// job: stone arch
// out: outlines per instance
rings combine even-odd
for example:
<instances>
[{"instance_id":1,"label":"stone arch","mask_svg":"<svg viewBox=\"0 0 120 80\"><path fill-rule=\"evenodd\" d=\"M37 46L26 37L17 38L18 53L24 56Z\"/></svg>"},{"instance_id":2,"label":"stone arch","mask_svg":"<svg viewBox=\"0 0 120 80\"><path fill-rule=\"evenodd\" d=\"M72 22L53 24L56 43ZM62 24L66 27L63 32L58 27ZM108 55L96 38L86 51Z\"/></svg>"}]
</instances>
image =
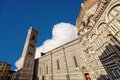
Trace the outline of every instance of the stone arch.
<instances>
[{"instance_id":1,"label":"stone arch","mask_svg":"<svg viewBox=\"0 0 120 80\"><path fill-rule=\"evenodd\" d=\"M113 8L109 9L111 10L109 11L107 17L108 15L108 19L109 21L113 20L116 15L118 15L118 14L120 11L120 4L117 5L116 4Z\"/></svg>"},{"instance_id":2,"label":"stone arch","mask_svg":"<svg viewBox=\"0 0 120 80\"><path fill-rule=\"evenodd\" d=\"M97 35L95 33L91 35L91 42L93 42L97 37Z\"/></svg>"},{"instance_id":3,"label":"stone arch","mask_svg":"<svg viewBox=\"0 0 120 80\"><path fill-rule=\"evenodd\" d=\"M108 11L106 13L106 21L109 22L111 21L109 17L110 17L109 14L115 7L119 6L120 7L120 2L115 2L117 3L113 4L110 6L109 7ZM120 10L119 8L119 13L120 11Z\"/></svg>"},{"instance_id":4,"label":"stone arch","mask_svg":"<svg viewBox=\"0 0 120 80\"><path fill-rule=\"evenodd\" d=\"M99 34L102 32L107 25L105 22L101 22L103 23L100 23L96 29L96 33Z\"/></svg>"},{"instance_id":5,"label":"stone arch","mask_svg":"<svg viewBox=\"0 0 120 80\"><path fill-rule=\"evenodd\" d=\"M107 13L106 16L107 16L106 20L107 18L107 21L109 29L113 35L118 34L118 33L120 30L120 2L119 2L115 4L111 7L110 8Z\"/></svg>"},{"instance_id":6,"label":"stone arch","mask_svg":"<svg viewBox=\"0 0 120 80\"><path fill-rule=\"evenodd\" d=\"M106 39L107 37L107 41L111 40L112 42L113 40L112 41L113 35L111 34L107 34Z\"/></svg>"}]
</instances>

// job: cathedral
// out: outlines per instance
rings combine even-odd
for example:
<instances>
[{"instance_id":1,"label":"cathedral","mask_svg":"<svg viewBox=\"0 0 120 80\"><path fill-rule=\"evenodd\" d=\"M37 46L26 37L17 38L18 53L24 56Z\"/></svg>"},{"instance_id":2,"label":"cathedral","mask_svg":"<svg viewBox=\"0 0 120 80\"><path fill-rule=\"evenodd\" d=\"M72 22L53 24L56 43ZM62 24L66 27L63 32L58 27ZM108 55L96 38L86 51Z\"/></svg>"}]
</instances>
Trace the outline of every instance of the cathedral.
<instances>
[{"instance_id":1,"label":"cathedral","mask_svg":"<svg viewBox=\"0 0 120 80\"><path fill-rule=\"evenodd\" d=\"M85 0L81 5L81 7L80 12L76 21L76 26L78 30L78 38L54 49L45 53L41 53L41 57L37 59L34 59L35 55L35 53L38 31L32 28L28 31L28 34L24 48L22 56L23 63L21 65L21 70L18 71L17 76L17 80L120 80L120 0Z\"/></svg>"}]
</instances>

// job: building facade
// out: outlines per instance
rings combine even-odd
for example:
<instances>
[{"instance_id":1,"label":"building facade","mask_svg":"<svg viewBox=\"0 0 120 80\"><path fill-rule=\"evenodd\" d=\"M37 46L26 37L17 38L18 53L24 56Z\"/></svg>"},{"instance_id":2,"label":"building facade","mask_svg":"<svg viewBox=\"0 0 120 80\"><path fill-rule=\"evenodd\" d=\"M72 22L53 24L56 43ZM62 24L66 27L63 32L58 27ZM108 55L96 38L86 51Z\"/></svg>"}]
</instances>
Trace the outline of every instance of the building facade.
<instances>
[{"instance_id":1,"label":"building facade","mask_svg":"<svg viewBox=\"0 0 120 80\"><path fill-rule=\"evenodd\" d=\"M120 0L84 0L86 1L82 4L80 12L76 22L76 26L78 30L78 37L77 39L65 44L50 51L46 53L42 56L39 58L38 73L37 78L38 76L38 80L120 80Z\"/></svg>"},{"instance_id":2,"label":"building facade","mask_svg":"<svg viewBox=\"0 0 120 80\"><path fill-rule=\"evenodd\" d=\"M10 70L8 76L9 77L5 80L16 80L16 71L14 71Z\"/></svg>"},{"instance_id":3,"label":"building facade","mask_svg":"<svg viewBox=\"0 0 120 80\"><path fill-rule=\"evenodd\" d=\"M14 71L10 70L11 65L5 62L0 62L0 80L15 80L16 76L16 71Z\"/></svg>"},{"instance_id":4,"label":"building facade","mask_svg":"<svg viewBox=\"0 0 120 80\"><path fill-rule=\"evenodd\" d=\"M19 71L18 69L17 76L16 80L32 80L33 78L34 64L35 57L36 45L37 41L38 31L37 31L31 27L30 28L28 31L28 34L26 40L23 52L21 58L22 63L20 65L21 69Z\"/></svg>"},{"instance_id":5,"label":"building facade","mask_svg":"<svg viewBox=\"0 0 120 80\"><path fill-rule=\"evenodd\" d=\"M0 62L0 80L7 80L9 73L11 65L5 62Z\"/></svg>"}]
</instances>

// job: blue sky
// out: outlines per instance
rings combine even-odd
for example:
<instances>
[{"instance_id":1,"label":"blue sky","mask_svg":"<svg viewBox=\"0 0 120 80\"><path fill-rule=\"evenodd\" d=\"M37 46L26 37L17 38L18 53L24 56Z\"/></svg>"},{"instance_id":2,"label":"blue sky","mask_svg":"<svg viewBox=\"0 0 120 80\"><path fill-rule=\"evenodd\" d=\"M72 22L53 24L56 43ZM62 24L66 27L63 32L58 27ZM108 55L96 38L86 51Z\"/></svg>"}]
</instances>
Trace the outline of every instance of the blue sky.
<instances>
[{"instance_id":1,"label":"blue sky","mask_svg":"<svg viewBox=\"0 0 120 80\"><path fill-rule=\"evenodd\" d=\"M46 39L50 39L52 36L52 30L54 25L63 22L69 23L73 25L77 24L76 23L76 20L80 10L82 0L0 0L0 32L1 36L0 41L1 46L0 47L0 61L8 62L8 63L12 65L11 69L15 69L15 63L19 58L21 56L24 45L29 27L32 26L39 31L39 35L38 40L37 47L43 44L43 43Z\"/></svg>"}]
</instances>

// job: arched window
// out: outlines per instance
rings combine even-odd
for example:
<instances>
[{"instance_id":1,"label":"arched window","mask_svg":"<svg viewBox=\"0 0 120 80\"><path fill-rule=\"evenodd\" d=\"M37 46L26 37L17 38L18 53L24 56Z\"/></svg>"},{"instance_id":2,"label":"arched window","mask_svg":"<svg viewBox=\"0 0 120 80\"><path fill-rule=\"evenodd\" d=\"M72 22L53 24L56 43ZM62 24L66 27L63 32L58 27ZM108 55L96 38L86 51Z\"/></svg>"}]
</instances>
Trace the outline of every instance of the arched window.
<instances>
[{"instance_id":1,"label":"arched window","mask_svg":"<svg viewBox=\"0 0 120 80\"><path fill-rule=\"evenodd\" d=\"M104 23L100 24L98 27L98 31L97 29L98 33L102 33L100 32L104 31L104 29L107 25Z\"/></svg>"},{"instance_id":2,"label":"arched window","mask_svg":"<svg viewBox=\"0 0 120 80\"><path fill-rule=\"evenodd\" d=\"M91 36L91 41L94 41L97 37L97 36L94 32Z\"/></svg>"},{"instance_id":3,"label":"arched window","mask_svg":"<svg viewBox=\"0 0 120 80\"><path fill-rule=\"evenodd\" d=\"M73 56L74 64L75 62L75 67L78 67L78 62L77 64L76 56Z\"/></svg>"},{"instance_id":4,"label":"arched window","mask_svg":"<svg viewBox=\"0 0 120 80\"><path fill-rule=\"evenodd\" d=\"M120 12L120 4L115 6L109 11L108 16L109 21L113 20Z\"/></svg>"},{"instance_id":5,"label":"arched window","mask_svg":"<svg viewBox=\"0 0 120 80\"><path fill-rule=\"evenodd\" d=\"M112 34L116 34L120 29L120 4L117 5L110 9L109 13L108 13L109 27L112 33Z\"/></svg>"}]
</instances>

